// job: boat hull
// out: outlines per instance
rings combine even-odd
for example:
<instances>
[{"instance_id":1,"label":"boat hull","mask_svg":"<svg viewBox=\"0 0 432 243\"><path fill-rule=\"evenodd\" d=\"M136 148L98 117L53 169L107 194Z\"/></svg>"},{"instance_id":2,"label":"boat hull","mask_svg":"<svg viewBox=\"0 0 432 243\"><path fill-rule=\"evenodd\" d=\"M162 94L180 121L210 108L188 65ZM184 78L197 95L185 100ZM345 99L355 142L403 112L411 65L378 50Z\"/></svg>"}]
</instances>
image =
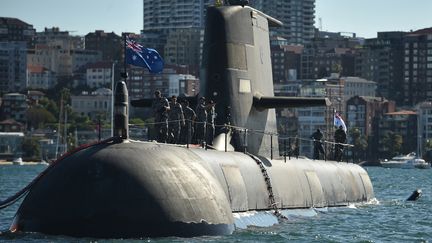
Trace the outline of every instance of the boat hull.
<instances>
[{"instance_id":1,"label":"boat hull","mask_svg":"<svg viewBox=\"0 0 432 243\"><path fill-rule=\"evenodd\" d=\"M126 142L122 143L101 144L82 150L63 159L50 166L50 171L34 184L19 209L12 228L19 231L94 237L113 237L117 238L134 237L216 235L233 233L234 227L233 212L275 210L270 194L274 197L274 202L279 209L341 206L356 202L363 202L373 198L373 187L367 174L361 167L354 164L293 159L286 162L257 157L237 152L225 152L146 142ZM263 169L267 172L269 181L263 175Z\"/></svg>"}]
</instances>

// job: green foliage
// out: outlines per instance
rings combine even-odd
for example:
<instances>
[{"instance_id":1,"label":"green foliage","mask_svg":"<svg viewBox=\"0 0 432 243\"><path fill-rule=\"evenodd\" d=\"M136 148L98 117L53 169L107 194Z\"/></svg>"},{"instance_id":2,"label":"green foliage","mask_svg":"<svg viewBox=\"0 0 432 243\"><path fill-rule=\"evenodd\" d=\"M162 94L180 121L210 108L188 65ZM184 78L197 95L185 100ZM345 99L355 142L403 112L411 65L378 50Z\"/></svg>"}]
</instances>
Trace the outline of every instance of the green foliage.
<instances>
[{"instance_id":1,"label":"green foliage","mask_svg":"<svg viewBox=\"0 0 432 243\"><path fill-rule=\"evenodd\" d=\"M145 125L145 122L140 118L133 118L129 120L130 125L131 124L138 125Z\"/></svg>"},{"instance_id":2,"label":"green foliage","mask_svg":"<svg viewBox=\"0 0 432 243\"><path fill-rule=\"evenodd\" d=\"M88 116L77 116L75 120L71 123L73 123L70 130L72 130L72 131L76 129L79 130L87 130L94 129L95 125L89 118Z\"/></svg>"},{"instance_id":3,"label":"green foliage","mask_svg":"<svg viewBox=\"0 0 432 243\"><path fill-rule=\"evenodd\" d=\"M40 146L38 140L35 138L25 137L22 144L23 157L26 158L34 160L37 160L40 154Z\"/></svg>"},{"instance_id":4,"label":"green foliage","mask_svg":"<svg viewBox=\"0 0 432 243\"><path fill-rule=\"evenodd\" d=\"M349 132L350 137L352 142L354 146L352 150L353 152L353 159L358 161L366 159L366 153L368 145L367 140L365 136L361 134L360 130L357 128L352 128Z\"/></svg>"},{"instance_id":5,"label":"green foliage","mask_svg":"<svg viewBox=\"0 0 432 243\"><path fill-rule=\"evenodd\" d=\"M53 114L44 108L42 107L32 107L27 110L26 114L28 123L28 126L34 128L38 129L39 128L43 128L46 123L52 123L56 122L56 119Z\"/></svg>"},{"instance_id":6,"label":"green foliage","mask_svg":"<svg viewBox=\"0 0 432 243\"><path fill-rule=\"evenodd\" d=\"M403 141L402 136L393 132L388 132L383 138L382 143L385 149L387 157L391 158L401 153L402 145Z\"/></svg>"},{"instance_id":7,"label":"green foliage","mask_svg":"<svg viewBox=\"0 0 432 243\"><path fill-rule=\"evenodd\" d=\"M432 140L427 139L429 140L426 141L425 148L427 150L432 150Z\"/></svg>"},{"instance_id":8,"label":"green foliage","mask_svg":"<svg viewBox=\"0 0 432 243\"><path fill-rule=\"evenodd\" d=\"M41 106L48 111L55 117L57 118L59 113L59 109L55 101L52 100L45 97L39 101L39 105Z\"/></svg>"}]
</instances>

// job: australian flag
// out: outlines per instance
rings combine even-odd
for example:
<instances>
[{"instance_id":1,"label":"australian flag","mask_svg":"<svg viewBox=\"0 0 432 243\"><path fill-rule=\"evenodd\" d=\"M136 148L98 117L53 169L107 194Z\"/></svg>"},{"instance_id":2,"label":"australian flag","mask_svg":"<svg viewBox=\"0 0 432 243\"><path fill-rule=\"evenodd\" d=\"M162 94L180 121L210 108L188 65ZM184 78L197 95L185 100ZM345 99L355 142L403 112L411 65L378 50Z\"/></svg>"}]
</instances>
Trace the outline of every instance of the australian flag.
<instances>
[{"instance_id":1,"label":"australian flag","mask_svg":"<svg viewBox=\"0 0 432 243\"><path fill-rule=\"evenodd\" d=\"M159 73L163 70L164 62L162 58L156 50L151 48L145 48L138 43L130 39L129 36L126 36L126 56L125 54L126 63L136 66L143 67L147 68L151 73Z\"/></svg>"}]
</instances>

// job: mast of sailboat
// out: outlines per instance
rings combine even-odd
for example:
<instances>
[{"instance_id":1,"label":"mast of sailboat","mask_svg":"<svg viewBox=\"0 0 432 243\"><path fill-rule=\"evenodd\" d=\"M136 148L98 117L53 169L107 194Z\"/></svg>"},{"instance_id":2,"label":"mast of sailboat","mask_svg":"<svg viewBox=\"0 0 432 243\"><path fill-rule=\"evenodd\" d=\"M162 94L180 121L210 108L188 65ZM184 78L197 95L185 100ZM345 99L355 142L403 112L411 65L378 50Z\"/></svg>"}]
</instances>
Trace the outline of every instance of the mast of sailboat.
<instances>
[{"instance_id":1,"label":"mast of sailboat","mask_svg":"<svg viewBox=\"0 0 432 243\"><path fill-rule=\"evenodd\" d=\"M56 144L55 155L55 159L57 159L58 158L59 148L60 135L61 125L61 121L63 109L63 94L61 95L60 106L59 117L58 124L57 135Z\"/></svg>"},{"instance_id":2,"label":"mast of sailboat","mask_svg":"<svg viewBox=\"0 0 432 243\"><path fill-rule=\"evenodd\" d=\"M67 115L68 111L67 113L67 105L64 110L64 123L63 130L64 128L63 135L64 133L63 138L63 154L65 154L67 152L68 148L66 147L68 147L67 143L68 145L67 138L67 117L68 119Z\"/></svg>"},{"instance_id":3,"label":"mast of sailboat","mask_svg":"<svg viewBox=\"0 0 432 243\"><path fill-rule=\"evenodd\" d=\"M421 138L422 132L420 128L420 112L418 109L417 114L417 145L416 150L417 158L422 158L422 149Z\"/></svg>"}]
</instances>

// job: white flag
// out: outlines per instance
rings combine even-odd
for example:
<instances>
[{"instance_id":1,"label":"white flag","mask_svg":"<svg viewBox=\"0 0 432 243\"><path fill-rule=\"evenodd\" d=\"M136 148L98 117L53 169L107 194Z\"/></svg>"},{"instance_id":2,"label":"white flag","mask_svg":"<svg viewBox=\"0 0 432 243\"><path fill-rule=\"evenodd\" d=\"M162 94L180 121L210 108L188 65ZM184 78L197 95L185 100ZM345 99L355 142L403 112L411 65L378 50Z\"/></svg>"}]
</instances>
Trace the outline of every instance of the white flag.
<instances>
[{"instance_id":1,"label":"white flag","mask_svg":"<svg viewBox=\"0 0 432 243\"><path fill-rule=\"evenodd\" d=\"M334 118L334 125L337 127L342 126L343 130L346 132L347 132L347 128L345 124L345 123L341 117L338 113L335 113Z\"/></svg>"}]
</instances>

